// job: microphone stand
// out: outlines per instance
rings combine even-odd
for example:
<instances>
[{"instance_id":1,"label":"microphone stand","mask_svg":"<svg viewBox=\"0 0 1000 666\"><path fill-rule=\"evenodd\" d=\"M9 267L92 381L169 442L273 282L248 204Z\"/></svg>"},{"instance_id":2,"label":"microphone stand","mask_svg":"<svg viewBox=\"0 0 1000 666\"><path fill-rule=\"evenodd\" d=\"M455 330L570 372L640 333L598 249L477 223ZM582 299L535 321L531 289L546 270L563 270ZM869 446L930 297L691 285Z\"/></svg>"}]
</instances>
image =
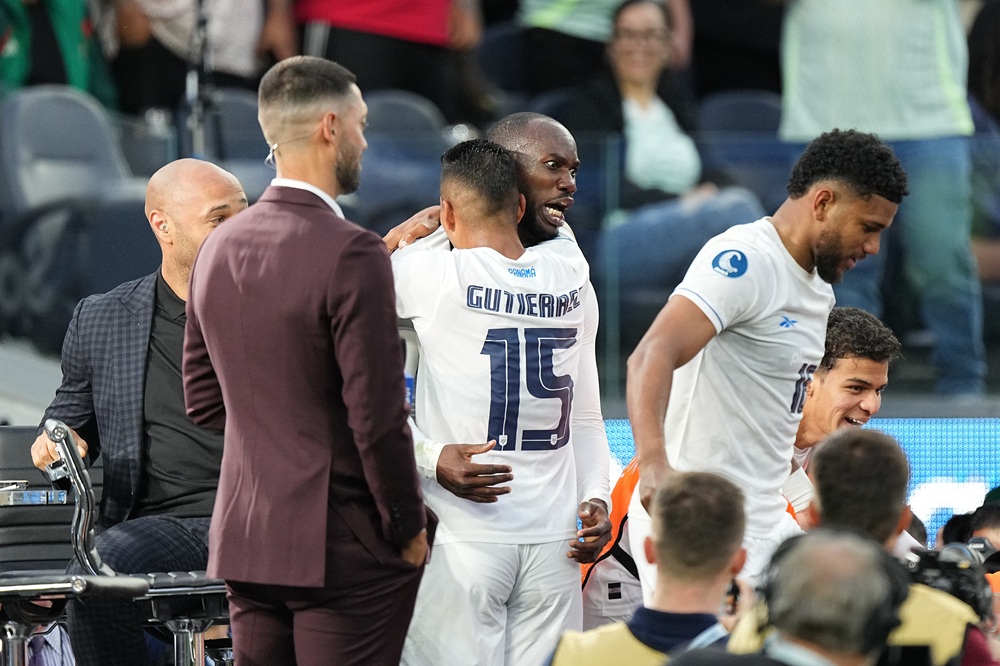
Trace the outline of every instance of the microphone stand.
<instances>
[{"instance_id":1,"label":"microphone stand","mask_svg":"<svg viewBox=\"0 0 1000 666\"><path fill-rule=\"evenodd\" d=\"M210 74L208 44L208 23L203 0L197 0L197 13L195 27L192 36L189 63L185 91L185 103L188 112L187 123L190 139L191 157L206 158L205 122L213 104Z\"/></svg>"}]
</instances>

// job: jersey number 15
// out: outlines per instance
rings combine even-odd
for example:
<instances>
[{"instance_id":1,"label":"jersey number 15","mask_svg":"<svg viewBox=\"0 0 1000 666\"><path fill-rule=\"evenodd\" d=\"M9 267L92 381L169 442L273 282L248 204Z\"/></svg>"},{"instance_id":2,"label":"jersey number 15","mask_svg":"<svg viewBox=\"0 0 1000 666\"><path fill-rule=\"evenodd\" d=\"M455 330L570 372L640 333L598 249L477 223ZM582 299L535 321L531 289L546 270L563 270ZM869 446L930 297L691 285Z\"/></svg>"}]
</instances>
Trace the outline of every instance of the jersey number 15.
<instances>
[{"instance_id":1,"label":"jersey number 15","mask_svg":"<svg viewBox=\"0 0 1000 666\"><path fill-rule=\"evenodd\" d=\"M560 401L559 421L555 429L539 430L523 430L520 450L553 450L563 447L569 440L574 381L571 376L554 374L553 354L555 350L568 348L576 343L577 328L527 328L520 331L515 328L497 328L488 330L481 354L489 356L491 363L491 399L487 440L497 440L496 451L517 451L518 420L521 395L520 369L521 359L521 335L523 335L526 376L525 384L530 396L541 399L556 399Z\"/></svg>"}]
</instances>

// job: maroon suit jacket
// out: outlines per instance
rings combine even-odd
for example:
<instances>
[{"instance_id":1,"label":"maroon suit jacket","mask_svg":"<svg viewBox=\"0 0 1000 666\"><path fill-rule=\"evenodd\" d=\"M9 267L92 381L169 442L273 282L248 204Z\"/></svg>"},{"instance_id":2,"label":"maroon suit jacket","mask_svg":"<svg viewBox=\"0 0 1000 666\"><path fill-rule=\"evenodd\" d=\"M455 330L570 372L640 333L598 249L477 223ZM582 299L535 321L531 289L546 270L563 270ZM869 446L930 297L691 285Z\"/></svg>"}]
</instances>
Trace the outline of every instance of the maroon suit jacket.
<instances>
[{"instance_id":1,"label":"maroon suit jacket","mask_svg":"<svg viewBox=\"0 0 1000 666\"><path fill-rule=\"evenodd\" d=\"M200 425L225 431L224 457L210 535L209 575L242 582L330 588L326 546L328 529L343 532L343 525L381 565L400 567L399 548L427 525L428 516L423 503L406 416L403 366L389 257L381 240L374 234L340 218L314 193L290 187L269 187L257 203L213 231L199 251L191 277L183 365L185 398L189 416ZM338 562L337 570L349 578L353 562Z\"/></svg>"}]
</instances>

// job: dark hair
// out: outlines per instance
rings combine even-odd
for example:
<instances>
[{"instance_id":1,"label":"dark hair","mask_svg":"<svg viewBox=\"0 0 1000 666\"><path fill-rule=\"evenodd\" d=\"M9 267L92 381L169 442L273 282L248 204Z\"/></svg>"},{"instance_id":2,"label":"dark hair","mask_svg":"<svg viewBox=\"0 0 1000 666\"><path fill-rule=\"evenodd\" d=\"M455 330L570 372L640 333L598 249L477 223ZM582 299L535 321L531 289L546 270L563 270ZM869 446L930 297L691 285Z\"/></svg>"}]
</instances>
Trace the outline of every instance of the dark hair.
<instances>
[{"instance_id":1,"label":"dark hair","mask_svg":"<svg viewBox=\"0 0 1000 666\"><path fill-rule=\"evenodd\" d=\"M654 0L626 0L617 6L612 15L612 20L611 24L613 29L616 27L621 14L627 9L635 5L644 4L649 4L654 6L661 10L668 33L672 32L673 27L670 15L665 2Z\"/></svg>"},{"instance_id":2,"label":"dark hair","mask_svg":"<svg viewBox=\"0 0 1000 666\"><path fill-rule=\"evenodd\" d=\"M654 496L651 514L654 522L654 540L660 567L674 575L696 580L703 580L719 574L727 565L742 543L745 525L743 494L733 483L718 475L700 472L674 474L659 487Z\"/></svg>"},{"instance_id":3,"label":"dark hair","mask_svg":"<svg viewBox=\"0 0 1000 666\"><path fill-rule=\"evenodd\" d=\"M951 543L964 543L968 542L972 534L971 526L973 513L965 513L963 514L955 514L946 521L941 531L941 545L945 545Z\"/></svg>"},{"instance_id":4,"label":"dark hair","mask_svg":"<svg viewBox=\"0 0 1000 666\"><path fill-rule=\"evenodd\" d=\"M831 370L839 359L853 357L879 362L891 362L900 356L901 346L898 340L887 326L875 316L861 309L850 307L835 307L828 316L824 355L819 367Z\"/></svg>"},{"instance_id":5,"label":"dark hair","mask_svg":"<svg viewBox=\"0 0 1000 666\"><path fill-rule=\"evenodd\" d=\"M992 529L1000 527L1000 504L994 503L986 503L975 510L972 515L970 527L971 532L973 533L981 529Z\"/></svg>"},{"instance_id":6,"label":"dark hair","mask_svg":"<svg viewBox=\"0 0 1000 666\"><path fill-rule=\"evenodd\" d=\"M803 196L815 183L826 180L840 181L848 186L859 196L867 198L874 194L898 205L907 193L907 177L895 154L876 135L850 130L835 129L821 135L810 143L793 167L787 189L792 199Z\"/></svg>"},{"instance_id":7,"label":"dark hair","mask_svg":"<svg viewBox=\"0 0 1000 666\"><path fill-rule=\"evenodd\" d=\"M357 78L351 71L339 64L324 58L309 56L295 56L280 61L268 70L261 80L258 92L258 102L261 107L277 104L294 106L308 104L327 97L338 98L346 94Z\"/></svg>"},{"instance_id":8,"label":"dark hair","mask_svg":"<svg viewBox=\"0 0 1000 666\"><path fill-rule=\"evenodd\" d=\"M518 195L515 160L511 153L500 145L484 139L473 139L458 144L444 153L441 158L442 165L441 178L442 188L448 182L455 181L474 192L481 205L481 212L485 215L492 215L511 207L512 203L517 201Z\"/></svg>"},{"instance_id":9,"label":"dark hair","mask_svg":"<svg viewBox=\"0 0 1000 666\"><path fill-rule=\"evenodd\" d=\"M899 444L889 435L874 430L845 429L834 432L821 442L810 464L810 475L813 481L822 525L846 527L858 530L883 543L893 536L905 504L909 473L908 461Z\"/></svg>"}]
</instances>

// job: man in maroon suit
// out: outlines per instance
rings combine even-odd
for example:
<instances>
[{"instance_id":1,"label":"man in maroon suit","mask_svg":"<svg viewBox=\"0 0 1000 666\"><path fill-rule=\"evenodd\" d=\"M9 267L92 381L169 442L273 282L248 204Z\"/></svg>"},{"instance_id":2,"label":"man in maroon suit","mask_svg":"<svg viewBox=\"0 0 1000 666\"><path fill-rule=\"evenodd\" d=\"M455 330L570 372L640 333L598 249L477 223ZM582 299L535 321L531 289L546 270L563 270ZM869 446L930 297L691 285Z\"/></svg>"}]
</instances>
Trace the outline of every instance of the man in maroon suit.
<instances>
[{"instance_id":1,"label":"man in maroon suit","mask_svg":"<svg viewBox=\"0 0 1000 666\"><path fill-rule=\"evenodd\" d=\"M209 574L227 580L237 662L244 666L284 664L397 664L428 551L428 516L420 490L406 418L402 356L398 337L390 263L380 238L346 221L334 197L354 191L359 185L366 107L352 73L321 58L297 57L278 62L261 80L258 117L277 167L277 176L258 203L215 232L199 252L191 278L184 355L184 386L188 414L198 424L225 430L221 479L210 533Z\"/></svg>"}]
</instances>

